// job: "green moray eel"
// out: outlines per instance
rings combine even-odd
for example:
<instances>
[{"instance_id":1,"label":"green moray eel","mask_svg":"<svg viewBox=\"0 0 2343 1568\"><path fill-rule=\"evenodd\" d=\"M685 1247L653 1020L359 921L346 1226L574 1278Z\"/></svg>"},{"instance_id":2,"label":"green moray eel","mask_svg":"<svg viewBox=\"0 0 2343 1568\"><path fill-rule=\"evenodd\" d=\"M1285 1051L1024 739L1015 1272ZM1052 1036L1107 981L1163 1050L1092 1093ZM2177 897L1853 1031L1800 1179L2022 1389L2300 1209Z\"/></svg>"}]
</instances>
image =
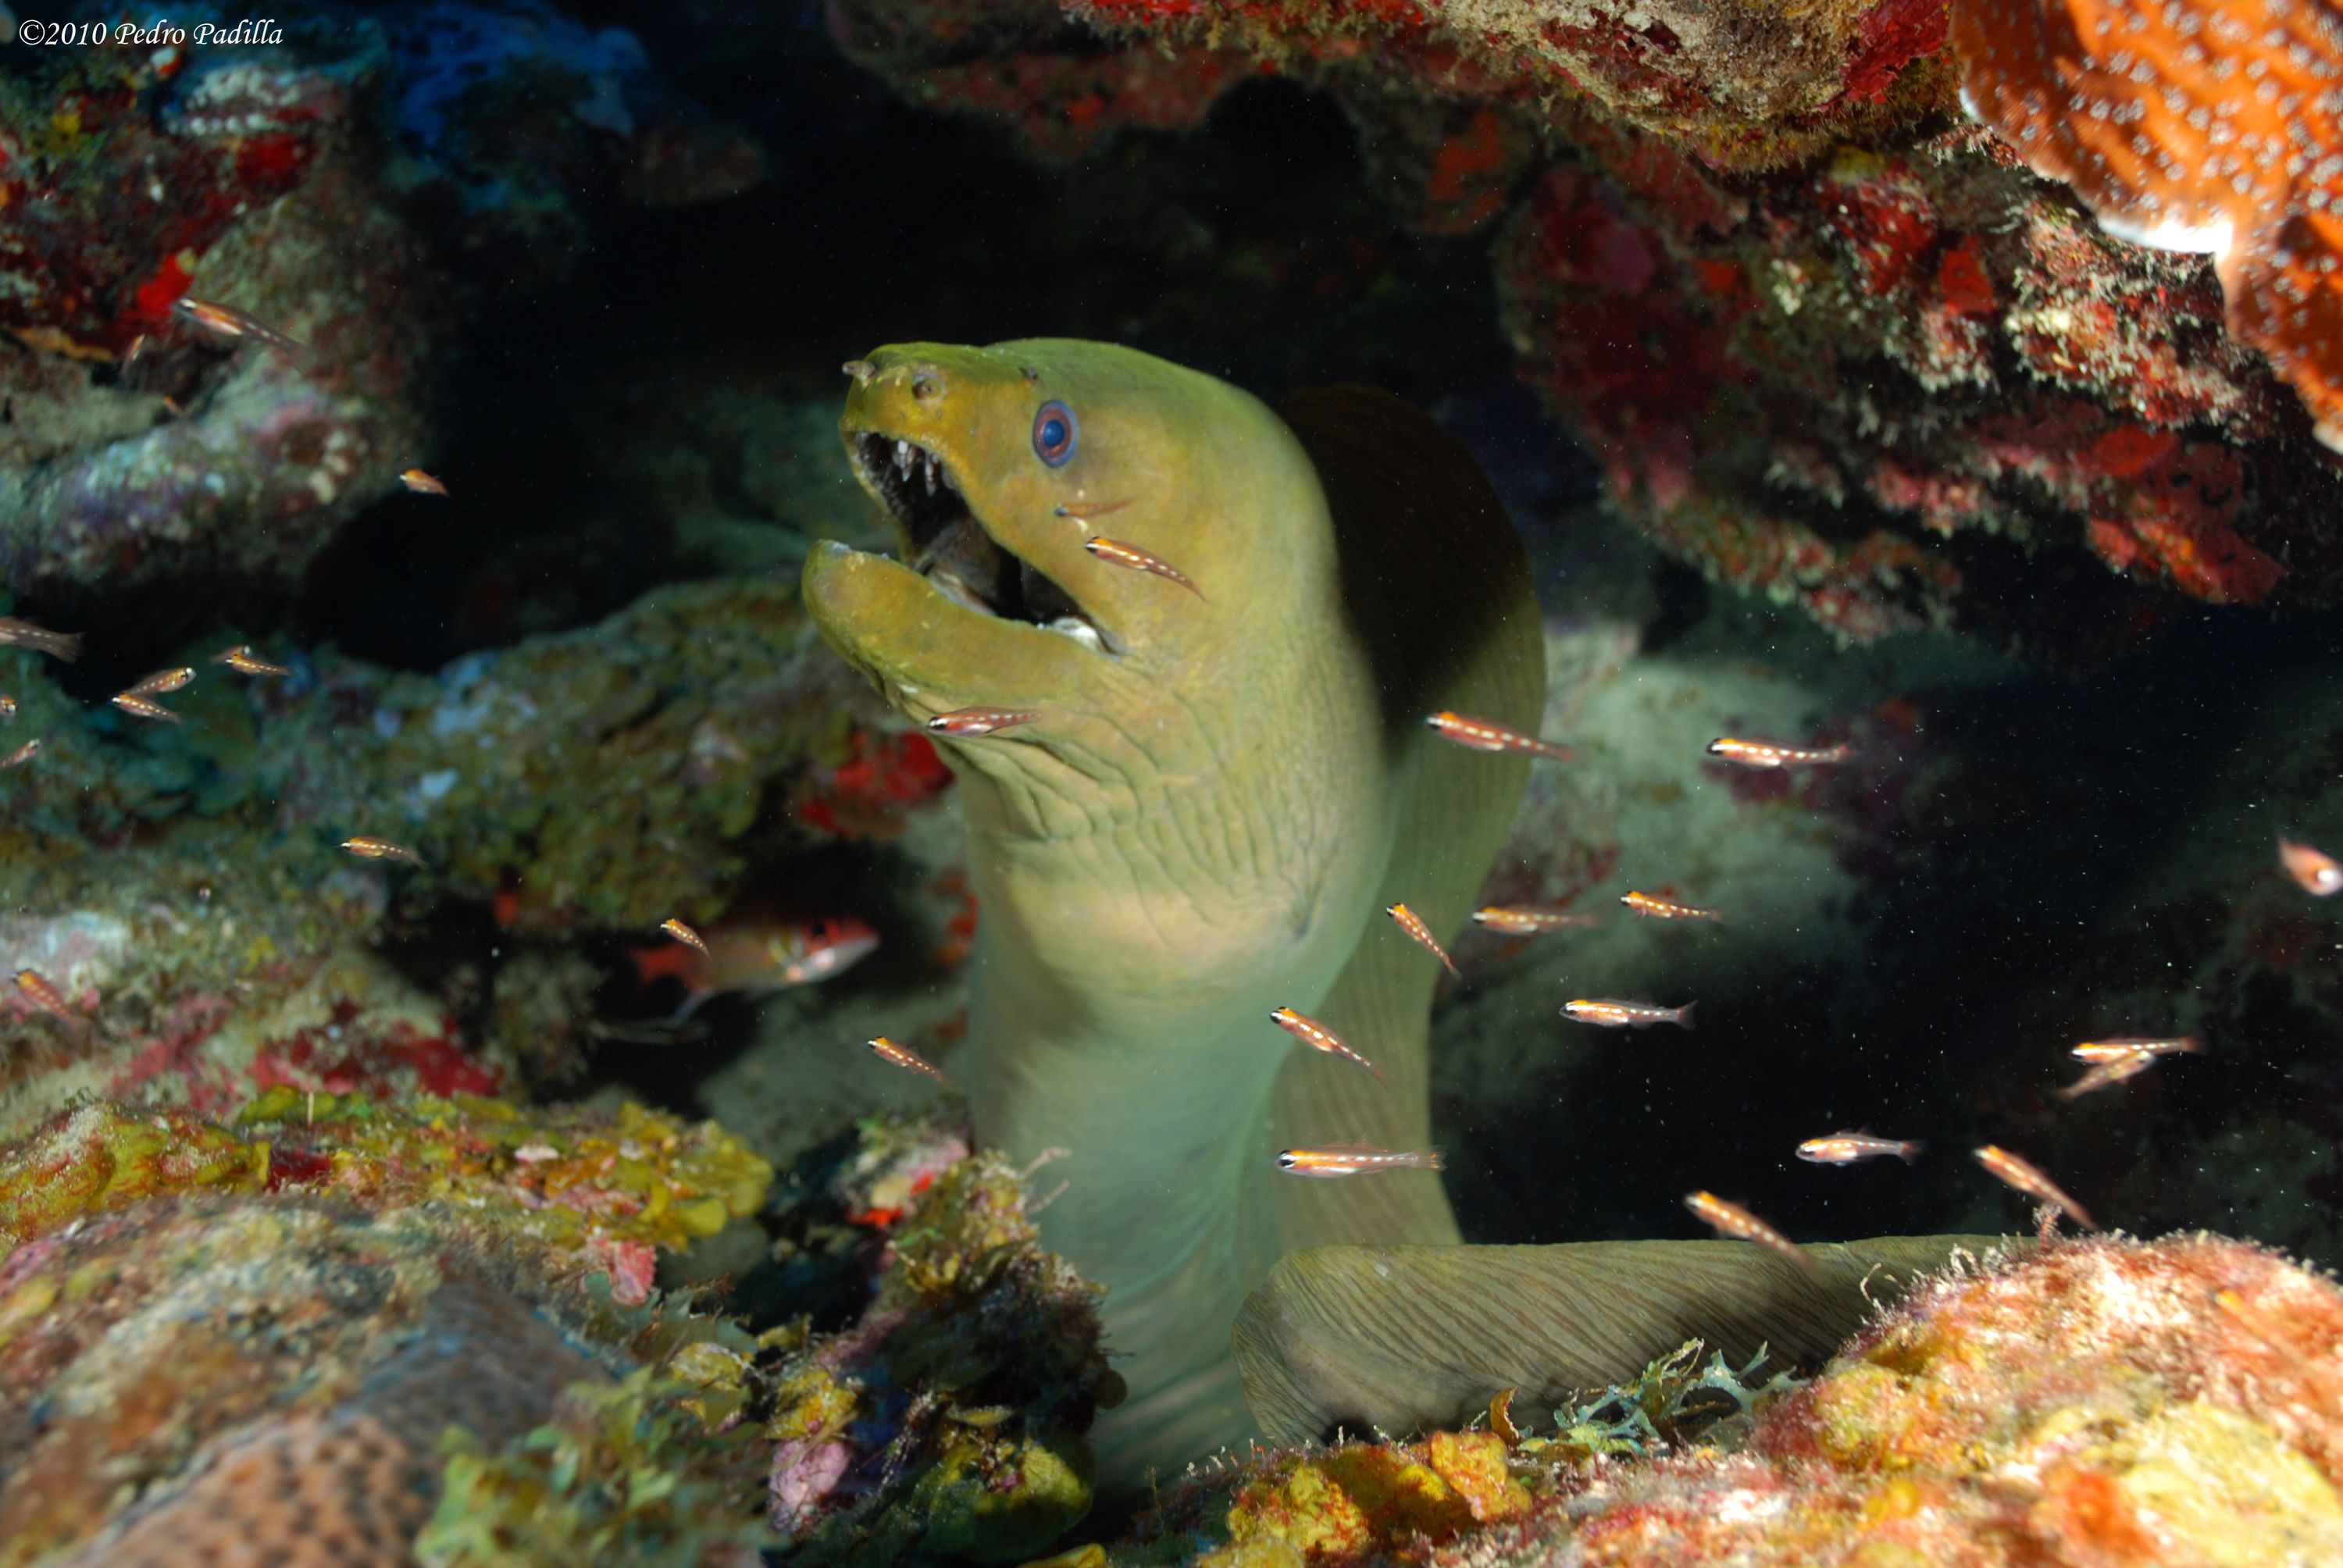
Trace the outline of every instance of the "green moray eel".
<instances>
[{"instance_id":1,"label":"green moray eel","mask_svg":"<svg viewBox=\"0 0 2343 1568\"><path fill-rule=\"evenodd\" d=\"M1046 339L988 347L892 346L858 362L840 428L854 471L896 521L901 561L827 542L807 562L802 592L827 641L915 720L972 707L1031 712L1030 722L940 745L960 780L979 905L967 1044L953 1063L984 1142L1027 1160L1059 1148L1066 1187L1041 1219L1043 1241L1109 1290L1102 1316L1131 1394L1096 1430L1101 1485L1121 1493L1254 1432L1231 1340L1248 1293L1268 1279L1240 1334L1263 1424L1295 1436L1319 1417L1373 1416L1393 1430L1487 1397L1493 1368L1527 1387L1622 1380L1694 1332L1826 1347L1864 1312L1859 1271L1834 1266L1811 1292L1780 1259L1745 1244L1640 1242L1605 1250L1463 1248L1436 1175L1420 1171L1312 1181L1276 1170L1278 1148L1357 1140L1398 1151L1430 1139L1425 1045L1438 964L1381 912L1404 900L1444 940L1460 929L1516 809L1529 763L1449 746L1422 723L1444 708L1534 730L1544 709L1544 638L1523 551L1487 480L1432 421L1386 395L1348 387L1300 394L1272 409L1214 378L1118 347ZM1383 1070L1381 1079L1291 1043L1267 1015L1282 1005L1320 1019ZM1195 588L1091 555L1100 534L1168 562ZM1313 1282L1397 1275L1393 1292L1313 1288ZM1555 1269L1517 1268L1518 1251L1572 1253ZM1342 1381L1342 1362L1373 1348L1364 1382ZM1517 1330L1544 1382L1504 1350Z\"/></svg>"},{"instance_id":2,"label":"green moray eel","mask_svg":"<svg viewBox=\"0 0 2343 1568\"><path fill-rule=\"evenodd\" d=\"M967 1044L954 1064L984 1141L1024 1159L1061 1147L1066 1188L1041 1217L1044 1241L1111 1291L1102 1311L1131 1395L1098 1429L1102 1483L1125 1486L1251 1432L1229 1342L1238 1306L1282 1252L1315 1242L1453 1243L1458 1236L1436 1175L1421 1171L1312 1182L1274 1169L1280 1146L1352 1140L1408 1149L1430 1138L1424 1040L1438 965L1381 913L1403 900L1443 937L1459 930L1515 810L1528 764L1447 746L1421 722L1443 707L1534 729L1544 703L1543 634L1523 550L1494 494L1461 448L1405 404L1359 387L1300 394L1278 412L1221 381L1119 347L1034 340L979 348L919 344L883 348L859 363L840 427L854 468L897 521L903 561L823 544L807 563L803 596L829 643L916 720L970 705L1035 711L1028 725L941 746L960 783L979 907ZM1323 1020L1383 1069L1381 1081L1336 1059L1294 1048L1267 1014L1287 1004ZM1083 546L1096 533L1141 548L1185 572L1200 591L1094 558Z\"/></svg>"}]
</instances>

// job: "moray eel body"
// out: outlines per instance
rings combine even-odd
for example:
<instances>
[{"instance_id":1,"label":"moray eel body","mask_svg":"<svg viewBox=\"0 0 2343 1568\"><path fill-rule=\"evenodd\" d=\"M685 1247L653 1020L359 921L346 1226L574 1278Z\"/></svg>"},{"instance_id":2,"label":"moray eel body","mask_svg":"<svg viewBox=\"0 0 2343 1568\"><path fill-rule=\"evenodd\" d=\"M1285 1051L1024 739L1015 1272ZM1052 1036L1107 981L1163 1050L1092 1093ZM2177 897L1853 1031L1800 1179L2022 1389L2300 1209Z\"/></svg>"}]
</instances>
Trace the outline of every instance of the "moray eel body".
<instances>
[{"instance_id":1,"label":"moray eel body","mask_svg":"<svg viewBox=\"0 0 2343 1568\"><path fill-rule=\"evenodd\" d=\"M1523 552L1490 487L1461 448L1405 404L1359 387L1301 394L1278 411L1214 378L1112 346L1043 339L977 348L920 344L883 348L859 363L840 427L855 471L897 521L902 561L823 544L808 561L803 595L826 639L912 719L973 706L1038 712L1014 730L940 744L960 781L979 906L968 1044L952 1068L970 1091L980 1138L1020 1158L1061 1148L1065 1191L1041 1217L1044 1241L1110 1291L1102 1313L1131 1394L1097 1429L1102 1486L1121 1490L1252 1432L1229 1344L1239 1304L1283 1251L1326 1242L1438 1244L1458 1240L1437 1176L1421 1171L1308 1182L1274 1170L1278 1147L1356 1139L1403 1149L1429 1139L1424 1042L1438 965L1380 913L1403 900L1444 937L1459 930L1517 805L1528 763L1441 745L1421 719L1445 708L1534 729L1544 707L1544 641ZM1318 1017L1383 1068L1383 1081L1290 1043L1267 1015L1282 1005ZM1198 591L1090 554L1094 534L1138 547L1185 572Z\"/></svg>"}]
</instances>

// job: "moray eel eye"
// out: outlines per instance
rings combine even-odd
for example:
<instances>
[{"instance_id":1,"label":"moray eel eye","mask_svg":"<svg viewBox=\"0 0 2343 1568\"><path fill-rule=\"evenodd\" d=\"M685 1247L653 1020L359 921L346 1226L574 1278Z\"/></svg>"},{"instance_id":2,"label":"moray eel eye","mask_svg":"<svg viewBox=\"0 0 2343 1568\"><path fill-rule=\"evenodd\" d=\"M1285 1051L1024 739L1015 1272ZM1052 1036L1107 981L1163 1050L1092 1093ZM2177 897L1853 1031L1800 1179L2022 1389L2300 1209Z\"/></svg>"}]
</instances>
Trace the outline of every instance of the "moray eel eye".
<instances>
[{"instance_id":1,"label":"moray eel eye","mask_svg":"<svg viewBox=\"0 0 2343 1568\"><path fill-rule=\"evenodd\" d=\"M1042 406L1036 415L1032 434L1032 443L1035 453L1044 464L1053 468L1062 467L1072 456L1077 442L1077 428L1074 415L1064 403L1053 400Z\"/></svg>"}]
</instances>

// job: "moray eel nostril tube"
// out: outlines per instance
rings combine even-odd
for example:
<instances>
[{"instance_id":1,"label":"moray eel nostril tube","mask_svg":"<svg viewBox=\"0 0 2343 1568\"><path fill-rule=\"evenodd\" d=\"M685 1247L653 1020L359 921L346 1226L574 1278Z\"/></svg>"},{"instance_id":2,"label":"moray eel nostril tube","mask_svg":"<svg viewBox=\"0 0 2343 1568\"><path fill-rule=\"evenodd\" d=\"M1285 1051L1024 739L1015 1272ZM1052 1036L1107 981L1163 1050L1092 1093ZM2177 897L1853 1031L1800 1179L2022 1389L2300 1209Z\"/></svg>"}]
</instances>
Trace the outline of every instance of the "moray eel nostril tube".
<instances>
[{"instance_id":1,"label":"moray eel nostril tube","mask_svg":"<svg viewBox=\"0 0 2343 1568\"><path fill-rule=\"evenodd\" d=\"M1282 1144L1352 1137L1407 1148L1429 1138L1424 1042L1437 967L1380 912L1403 899L1442 933L1459 929L1515 809L1528 764L1443 747L1420 719L1448 706L1534 728L1543 706L1543 638L1522 546L1473 461L1423 416L1383 394L1349 387L1301 395L1279 411L1218 380L1119 347L1039 340L981 348L917 345L882 348L859 362L840 427L853 467L896 519L901 561L826 544L808 562L803 594L827 640L915 721L970 706L1035 710L1030 724L940 746L960 780L979 905L968 1044L953 1065L984 1140L1021 1158L1062 1146L1067 1188L1041 1220L1046 1242L1110 1290L1103 1313L1131 1396L1098 1429L1102 1483L1125 1486L1250 1432L1229 1342L1238 1305L1282 1252L1319 1241L1449 1242L1458 1236L1435 1174L1300 1183L1273 1169ZM1302 1010L1374 1054L1384 1080L1292 1046L1266 1016L1280 1005ZM1180 568L1202 592L1099 559L1083 548L1101 529Z\"/></svg>"}]
</instances>

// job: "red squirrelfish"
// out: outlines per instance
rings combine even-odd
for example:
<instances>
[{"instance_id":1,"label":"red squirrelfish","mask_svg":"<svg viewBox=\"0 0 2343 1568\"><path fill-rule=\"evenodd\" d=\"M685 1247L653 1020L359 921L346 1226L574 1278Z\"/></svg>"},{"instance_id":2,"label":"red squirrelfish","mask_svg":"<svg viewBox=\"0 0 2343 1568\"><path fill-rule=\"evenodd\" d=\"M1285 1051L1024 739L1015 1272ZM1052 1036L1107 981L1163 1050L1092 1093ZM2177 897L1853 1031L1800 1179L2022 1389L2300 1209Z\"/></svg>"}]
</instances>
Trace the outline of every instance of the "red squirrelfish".
<instances>
[{"instance_id":1,"label":"red squirrelfish","mask_svg":"<svg viewBox=\"0 0 2343 1568\"><path fill-rule=\"evenodd\" d=\"M1566 1002L1560 1011L1566 1018L1607 1028L1631 1027L1642 1028L1664 1022L1692 1030L1694 1002L1671 1008L1648 1002L1611 999L1582 999Z\"/></svg>"},{"instance_id":2,"label":"red squirrelfish","mask_svg":"<svg viewBox=\"0 0 2343 1568\"><path fill-rule=\"evenodd\" d=\"M2120 1038L2082 1042L2071 1048L2070 1055L2088 1064L2118 1060L2139 1055L2157 1056L2178 1053L2199 1053L2203 1048L2199 1039L2192 1035L2174 1038Z\"/></svg>"},{"instance_id":3,"label":"red squirrelfish","mask_svg":"<svg viewBox=\"0 0 2343 1568\"><path fill-rule=\"evenodd\" d=\"M1736 765L1753 769L1779 769L1830 765L1844 761L1852 754L1849 744L1843 742L1823 749L1802 748L1774 740L1725 737L1711 741L1706 749L1708 754Z\"/></svg>"},{"instance_id":4,"label":"red squirrelfish","mask_svg":"<svg viewBox=\"0 0 2343 1568\"><path fill-rule=\"evenodd\" d=\"M1427 925L1403 903L1395 903L1384 911L1408 936L1437 959L1452 976L1461 977L1461 973Z\"/></svg>"},{"instance_id":5,"label":"red squirrelfish","mask_svg":"<svg viewBox=\"0 0 2343 1568\"><path fill-rule=\"evenodd\" d=\"M2307 891L2317 897L2328 897L2343 890L2343 867L2332 858L2308 843L2283 839L2278 842L2281 866L2289 877Z\"/></svg>"},{"instance_id":6,"label":"red squirrelfish","mask_svg":"<svg viewBox=\"0 0 2343 1568\"><path fill-rule=\"evenodd\" d=\"M73 1010L54 985L39 973L28 968L18 971L15 978L16 988L29 1004L71 1028L81 1029L90 1021Z\"/></svg>"},{"instance_id":7,"label":"red squirrelfish","mask_svg":"<svg viewBox=\"0 0 2343 1568\"><path fill-rule=\"evenodd\" d=\"M1483 752L1524 754L1566 762L1574 760L1574 754L1568 748L1483 719L1444 710L1427 716L1424 722L1445 740Z\"/></svg>"},{"instance_id":8,"label":"red squirrelfish","mask_svg":"<svg viewBox=\"0 0 2343 1568\"><path fill-rule=\"evenodd\" d=\"M57 633L22 619L11 617L0 617L0 646L22 647L54 657L65 662L73 662L79 658L81 640L79 634Z\"/></svg>"},{"instance_id":9,"label":"red squirrelfish","mask_svg":"<svg viewBox=\"0 0 2343 1568\"><path fill-rule=\"evenodd\" d=\"M926 721L925 728L930 732L956 738L982 737L1032 721L1039 717L1038 711L978 707L969 707L937 715Z\"/></svg>"},{"instance_id":10,"label":"red squirrelfish","mask_svg":"<svg viewBox=\"0 0 2343 1568\"><path fill-rule=\"evenodd\" d=\"M1294 1038L1318 1050L1347 1060L1364 1069L1380 1081L1383 1075L1380 1068L1359 1053L1339 1036L1321 1023L1287 1007L1280 1007L1270 1013L1271 1020Z\"/></svg>"},{"instance_id":11,"label":"red squirrelfish","mask_svg":"<svg viewBox=\"0 0 2343 1568\"><path fill-rule=\"evenodd\" d=\"M1276 1156L1278 1169L1296 1175L1328 1178L1403 1170L1442 1171L1442 1152L1437 1147L1393 1152L1359 1142L1309 1149L1286 1149Z\"/></svg>"},{"instance_id":12,"label":"red squirrelfish","mask_svg":"<svg viewBox=\"0 0 2343 1568\"><path fill-rule=\"evenodd\" d=\"M214 656L210 662L229 667L239 673L251 676L286 677L291 674L290 668L262 659L249 645L239 645Z\"/></svg>"},{"instance_id":13,"label":"red squirrelfish","mask_svg":"<svg viewBox=\"0 0 2343 1568\"><path fill-rule=\"evenodd\" d=\"M1974 1151L1976 1159L1989 1171L2010 1187L2066 1213L2082 1228L2094 1231L2098 1227L2083 1207L2054 1183L2045 1173L2024 1159L1997 1146L1988 1145Z\"/></svg>"},{"instance_id":14,"label":"red squirrelfish","mask_svg":"<svg viewBox=\"0 0 2343 1568\"><path fill-rule=\"evenodd\" d=\"M1602 925L1600 914L1530 908L1484 907L1474 911L1470 918L1476 923L1495 931L1517 935L1533 935L1569 929L1590 929Z\"/></svg>"},{"instance_id":15,"label":"red squirrelfish","mask_svg":"<svg viewBox=\"0 0 2343 1568\"><path fill-rule=\"evenodd\" d=\"M868 1043L872 1051L881 1060L891 1065L920 1073L940 1083L950 1083L946 1075L914 1050L898 1044L882 1036L871 1039Z\"/></svg>"},{"instance_id":16,"label":"red squirrelfish","mask_svg":"<svg viewBox=\"0 0 2343 1568\"><path fill-rule=\"evenodd\" d=\"M1201 598L1204 598L1202 591L1189 577L1168 562L1140 548L1101 536L1093 536L1085 540L1084 548L1097 558L1118 566L1155 575L1185 588Z\"/></svg>"},{"instance_id":17,"label":"red squirrelfish","mask_svg":"<svg viewBox=\"0 0 2343 1568\"><path fill-rule=\"evenodd\" d=\"M1802 1142L1795 1151L1798 1159L1814 1163L1847 1164L1876 1157L1894 1155L1910 1164L1926 1147L1921 1141L1895 1141L1860 1132L1842 1131Z\"/></svg>"},{"instance_id":18,"label":"red squirrelfish","mask_svg":"<svg viewBox=\"0 0 2343 1568\"><path fill-rule=\"evenodd\" d=\"M678 942L629 953L645 986L669 976L681 980L687 993L675 1020L686 1019L713 995L737 992L760 996L834 977L876 950L880 943L877 931L853 916L812 920L764 914L729 917L700 933L704 946L698 950Z\"/></svg>"},{"instance_id":19,"label":"red squirrelfish","mask_svg":"<svg viewBox=\"0 0 2343 1568\"><path fill-rule=\"evenodd\" d=\"M1725 918L1720 910L1691 906L1664 897L1632 890L1621 897L1620 902L1640 917L1663 920L1690 920L1720 921Z\"/></svg>"},{"instance_id":20,"label":"red squirrelfish","mask_svg":"<svg viewBox=\"0 0 2343 1568\"><path fill-rule=\"evenodd\" d=\"M230 340L250 337L287 353L300 353L305 345L244 311L186 295L171 307L175 313L216 337Z\"/></svg>"},{"instance_id":21,"label":"red squirrelfish","mask_svg":"<svg viewBox=\"0 0 2343 1568\"><path fill-rule=\"evenodd\" d=\"M1689 1194L1684 1201L1688 1210L1725 1238L1749 1241L1769 1248L1805 1268L1814 1267L1813 1258L1800 1246L1744 1208L1704 1191Z\"/></svg>"}]
</instances>

